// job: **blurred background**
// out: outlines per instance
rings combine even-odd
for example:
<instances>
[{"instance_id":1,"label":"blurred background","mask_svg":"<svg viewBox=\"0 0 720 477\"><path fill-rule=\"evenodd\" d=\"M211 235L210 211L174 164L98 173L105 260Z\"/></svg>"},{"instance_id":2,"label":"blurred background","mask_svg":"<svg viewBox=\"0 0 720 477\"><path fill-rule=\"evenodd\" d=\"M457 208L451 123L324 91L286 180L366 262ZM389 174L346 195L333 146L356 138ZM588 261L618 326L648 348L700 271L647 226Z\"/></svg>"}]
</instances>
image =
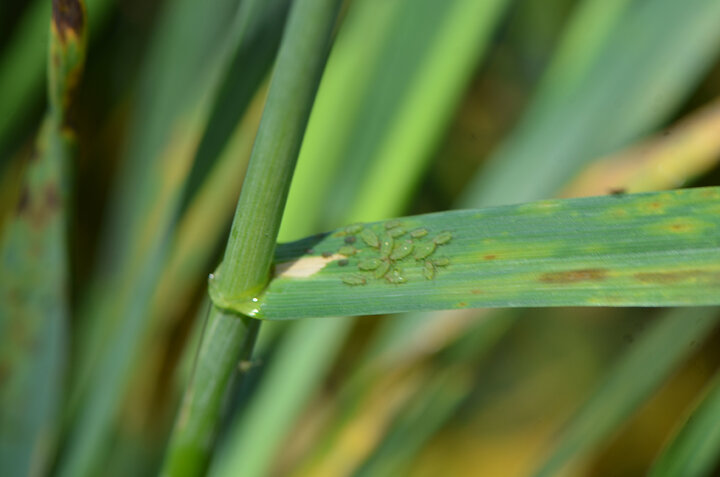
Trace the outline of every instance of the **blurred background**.
<instances>
[{"instance_id":1,"label":"blurred background","mask_svg":"<svg viewBox=\"0 0 720 477\"><path fill-rule=\"evenodd\" d=\"M472 208L549 198L638 192L718 184L720 147L720 2L709 0L349 0L343 3L332 49L309 122L281 230L283 242L354 222L458 208ZM206 281L223 249L291 0L87 0L88 49L85 70L73 111L78 150L68 172L69 313L61 331L43 324L43 317L22 318L2 309L0 386L16 385L58 407L27 441L34 475L156 475L193 359L207 308ZM209 475L398 476L525 476L530 475L645 476L702 398L714 388L720 360L717 312L709 309L562 309L484 310L375 317L320 319L264 324L252 362L240 363L251 377L231 391ZM50 0L0 3L0 227L12 222L47 103L45 91ZM60 343L64 357L33 368L21 365L38 356L37 350L17 349L19 340ZM33 414L22 391L3 398L2 407ZM20 417L0 430L6 439L19 440L27 424ZM49 375L64 377L59 387L39 392ZM715 451L705 470L712 475Z\"/></svg>"}]
</instances>

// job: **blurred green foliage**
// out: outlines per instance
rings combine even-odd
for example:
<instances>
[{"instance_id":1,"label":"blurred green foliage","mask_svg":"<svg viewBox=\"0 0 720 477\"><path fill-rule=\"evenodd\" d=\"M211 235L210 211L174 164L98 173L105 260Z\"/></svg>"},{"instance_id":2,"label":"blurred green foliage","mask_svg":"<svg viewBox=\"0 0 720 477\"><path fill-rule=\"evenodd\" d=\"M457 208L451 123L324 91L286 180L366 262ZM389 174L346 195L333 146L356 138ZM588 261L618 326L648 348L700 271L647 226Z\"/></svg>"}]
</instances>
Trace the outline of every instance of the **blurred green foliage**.
<instances>
[{"instance_id":1,"label":"blurred green foliage","mask_svg":"<svg viewBox=\"0 0 720 477\"><path fill-rule=\"evenodd\" d=\"M0 4L0 224L3 242L0 317L0 474L12 460L11 475L156 475L159 469L203 326L207 274L217 265L231 221L291 0L210 0L87 0L87 63L72 106L71 137L56 129L66 118L41 114L65 84L48 66L51 4L67 7L69 0L35 0ZM717 109L702 108L720 96L720 3L716 0L346 0L335 28L333 45L308 124L281 229L282 242L356 221L549 198L568 190L578 195L718 184ZM716 310L568 309L511 312L463 311L356 319L342 318L264 325L245 381L230 390L210 474L215 475L618 475L712 475L719 471ZM47 182L62 186L63 214L39 230L27 230L18 211L28 200L37 205ZM632 176L591 167L609 156L635 170ZM702 167L683 167L691 154Z\"/></svg>"}]
</instances>

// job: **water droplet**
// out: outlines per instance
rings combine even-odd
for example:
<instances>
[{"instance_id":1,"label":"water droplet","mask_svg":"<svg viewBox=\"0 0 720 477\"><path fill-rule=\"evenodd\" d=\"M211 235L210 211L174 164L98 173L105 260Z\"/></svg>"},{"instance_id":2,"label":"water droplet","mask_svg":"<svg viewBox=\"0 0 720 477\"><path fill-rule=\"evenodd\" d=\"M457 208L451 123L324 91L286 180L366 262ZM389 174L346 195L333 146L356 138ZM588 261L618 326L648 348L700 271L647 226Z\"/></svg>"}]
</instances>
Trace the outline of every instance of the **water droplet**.
<instances>
[{"instance_id":1,"label":"water droplet","mask_svg":"<svg viewBox=\"0 0 720 477\"><path fill-rule=\"evenodd\" d=\"M442 258L438 258L433 261L433 264L438 267L443 267L448 266L450 262L448 258L446 257L440 257Z\"/></svg>"},{"instance_id":2,"label":"water droplet","mask_svg":"<svg viewBox=\"0 0 720 477\"><path fill-rule=\"evenodd\" d=\"M347 234L353 235L358 233L362 231L363 229L363 225L359 224L354 224L347 226L345 230Z\"/></svg>"},{"instance_id":3,"label":"water droplet","mask_svg":"<svg viewBox=\"0 0 720 477\"><path fill-rule=\"evenodd\" d=\"M364 285L366 284L366 280L363 276L356 274L352 275L348 275L341 277L341 279L345 284L353 286Z\"/></svg>"},{"instance_id":4,"label":"water droplet","mask_svg":"<svg viewBox=\"0 0 720 477\"><path fill-rule=\"evenodd\" d=\"M258 301L258 298L257 297L253 297L251 301L255 303L259 302Z\"/></svg>"},{"instance_id":5,"label":"water droplet","mask_svg":"<svg viewBox=\"0 0 720 477\"><path fill-rule=\"evenodd\" d=\"M442 245L447 243L452 239L452 235L451 233L446 231L441 233L434 238L433 242L438 245Z\"/></svg>"},{"instance_id":6,"label":"water droplet","mask_svg":"<svg viewBox=\"0 0 720 477\"><path fill-rule=\"evenodd\" d=\"M367 259L362 261L358 263L358 268L361 270L368 271L377 269L383 262L377 258Z\"/></svg>"},{"instance_id":7,"label":"water droplet","mask_svg":"<svg viewBox=\"0 0 720 477\"><path fill-rule=\"evenodd\" d=\"M377 278L382 278L389 271L390 267L390 263L387 261L381 261L381 263L378 267L374 272L374 277Z\"/></svg>"},{"instance_id":8,"label":"water droplet","mask_svg":"<svg viewBox=\"0 0 720 477\"><path fill-rule=\"evenodd\" d=\"M413 249L413 244L405 242L397 245L393 250L390 256L390 259L395 260L400 260L406 257L412 253Z\"/></svg>"},{"instance_id":9,"label":"water droplet","mask_svg":"<svg viewBox=\"0 0 720 477\"><path fill-rule=\"evenodd\" d=\"M428 280L432 280L435 276L435 267L432 262L428 261L425 261L424 264L423 274L426 279Z\"/></svg>"},{"instance_id":10,"label":"water droplet","mask_svg":"<svg viewBox=\"0 0 720 477\"><path fill-rule=\"evenodd\" d=\"M346 256L350 256L354 255L357 251L353 246L343 246L337 251L342 255Z\"/></svg>"},{"instance_id":11,"label":"water droplet","mask_svg":"<svg viewBox=\"0 0 720 477\"><path fill-rule=\"evenodd\" d=\"M215 279L215 275L212 273L210 273L208 278L210 279L208 280L213 280Z\"/></svg>"},{"instance_id":12,"label":"water droplet","mask_svg":"<svg viewBox=\"0 0 720 477\"><path fill-rule=\"evenodd\" d=\"M435 250L436 246L434 242L426 242L415 245L415 249L414 258L417 260L421 260L431 255Z\"/></svg>"},{"instance_id":13,"label":"water droplet","mask_svg":"<svg viewBox=\"0 0 720 477\"><path fill-rule=\"evenodd\" d=\"M385 258L385 257L389 256L393 249L394 241L392 237L388 234L384 234L380 246L380 251L381 257Z\"/></svg>"},{"instance_id":14,"label":"water droplet","mask_svg":"<svg viewBox=\"0 0 720 477\"><path fill-rule=\"evenodd\" d=\"M414 238L421 238L427 235L428 233L427 229L421 228L420 229L416 229L412 231L411 231L410 235Z\"/></svg>"},{"instance_id":15,"label":"water droplet","mask_svg":"<svg viewBox=\"0 0 720 477\"><path fill-rule=\"evenodd\" d=\"M403 227L398 227L389 230L388 233L391 237L395 238L399 237L403 235L407 232L405 228Z\"/></svg>"},{"instance_id":16,"label":"water droplet","mask_svg":"<svg viewBox=\"0 0 720 477\"><path fill-rule=\"evenodd\" d=\"M356 237L351 235L344 238L344 243L348 244L352 244L356 242Z\"/></svg>"},{"instance_id":17,"label":"water droplet","mask_svg":"<svg viewBox=\"0 0 720 477\"><path fill-rule=\"evenodd\" d=\"M360 234L360 238L368 245L375 248L379 247L379 240L376 234L372 230L368 229L364 229Z\"/></svg>"},{"instance_id":18,"label":"water droplet","mask_svg":"<svg viewBox=\"0 0 720 477\"><path fill-rule=\"evenodd\" d=\"M385 228L389 230L394 228L399 227L402 225L400 221L398 220L392 220L385 223Z\"/></svg>"}]
</instances>

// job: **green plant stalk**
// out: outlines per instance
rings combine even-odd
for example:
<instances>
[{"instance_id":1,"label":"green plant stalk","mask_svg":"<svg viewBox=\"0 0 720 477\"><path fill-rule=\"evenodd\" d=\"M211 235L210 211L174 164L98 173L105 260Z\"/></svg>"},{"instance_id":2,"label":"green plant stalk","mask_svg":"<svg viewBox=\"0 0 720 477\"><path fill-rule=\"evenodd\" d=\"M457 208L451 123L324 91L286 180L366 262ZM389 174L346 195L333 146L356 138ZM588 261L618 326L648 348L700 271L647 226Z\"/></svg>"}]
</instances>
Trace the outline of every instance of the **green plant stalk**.
<instances>
[{"instance_id":1,"label":"green plant stalk","mask_svg":"<svg viewBox=\"0 0 720 477\"><path fill-rule=\"evenodd\" d=\"M205 277L205 271L212 266L212 261L223 239L233 215L240 188L237 178L244 176L252 149L252 143L257 131L267 90L266 84L256 95L216 163L190 201L186 210L177 226L169 255L150 307L151 333L168 332L190 304L198 282Z\"/></svg>"},{"instance_id":2,"label":"green plant stalk","mask_svg":"<svg viewBox=\"0 0 720 477\"><path fill-rule=\"evenodd\" d=\"M101 245L101 258L89 290L81 300L69 403L66 410L66 448L59 464L60 474L73 477L91 474L102 459L102 451L131 374L133 362L137 357L150 323L148 315L152 297L166 259L169 241L180 206L187 175L224 73L238 51L251 39L247 23L258 23L255 10L238 9L236 0L215 0L199 3L192 0L180 0L166 5L143 69L127 155L118 176L115 194L111 199L109 218ZM258 86L246 77L236 90L254 89ZM245 105L234 103L241 111Z\"/></svg>"},{"instance_id":3,"label":"green plant stalk","mask_svg":"<svg viewBox=\"0 0 720 477\"><path fill-rule=\"evenodd\" d=\"M332 31L340 2L336 0L300 0L292 6L269 91L268 97L234 219L224 257L227 268L218 272L209 289L213 301L219 296L250 299L264 287L268 280L284 206L310 111L325 64ZM227 384L235 371L239 358L250 355L259 326L258 321L219 309L214 303L208 318L207 330L202 340L194 374L188 387L171 440L163 474L171 476L189 476L202 474L207 466ZM223 357L215 356L217 352L225 353Z\"/></svg>"},{"instance_id":4,"label":"green plant stalk","mask_svg":"<svg viewBox=\"0 0 720 477\"><path fill-rule=\"evenodd\" d=\"M309 235L328 221L325 198L329 188L337 179L344 183L358 178L340 169L354 161L376 165L402 163L403 174L396 174L390 183L376 184L374 191L380 195L374 202L365 204L355 197L341 210L346 222L363 218L381 219L403 213L414 179L420 175L437 133L441 131L468 81L474 66L479 62L505 2L478 2L455 1L444 4L429 2L388 2L371 0L353 3L338 33L308 126L280 232L281 240ZM291 325L281 343L281 348L264 374L264 380L225 442L221 453L211 469L211 475L234 475L261 476L267 473L284 438L320 381L325 375L355 320L339 318L330 321L302 320ZM361 140L359 131L375 127L378 136ZM432 125L441 125L435 133L428 134L426 118L433 118ZM406 121L404 117L421 115L426 120ZM377 117L389 122L386 127L377 128ZM388 83L398 90L399 94L388 94ZM401 65L395 60L402 53L404 60ZM292 394L282 392L288 386L294 390ZM372 182L361 174L366 185ZM350 208L356 216L349 219Z\"/></svg>"},{"instance_id":5,"label":"green plant stalk","mask_svg":"<svg viewBox=\"0 0 720 477\"><path fill-rule=\"evenodd\" d=\"M169 253L151 301L142 320L144 326L141 349L132 352L128 346L120 347L127 351L122 360L134 361L130 384L132 391L142 387L145 393L154 393L160 369L146 364L147 356L162 356L164 347L170 345L171 329L175 328L201 283L206 283L207 271L221 246L225 245L225 238L236 204L241 184L238 178L244 176L267 93L267 78L276 55L289 7L288 0L256 0L243 2L236 15L236 25L228 43L237 47L214 101L215 105L205 127L205 133L193 160L193 167L184 187L183 216L176 226L172 240L168 242ZM144 427L131 426L124 429L126 439L137 448L147 448L141 442L151 438ZM193 363L197 346L191 346L183 359ZM117 455L128 454L125 450L116 445L111 452ZM187 380L184 376L176 389L181 394ZM147 425L154 428L159 422L151 418ZM207 308L203 308L202 318L204 323Z\"/></svg>"},{"instance_id":6,"label":"green plant stalk","mask_svg":"<svg viewBox=\"0 0 720 477\"><path fill-rule=\"evenodd\" d=\"M49 111L38 135L32 160L26 172L21 195L13 217L5 227L0 256L0 367L9 372L0 389L0 461L8 475L25 475L44 472L55 446L58 413L65 368L68 312L68 267L66 234L68 185L67 170L75 150L76 139L71 120L71 107L84 65L86 46L85 6L82 0L54 0L50 27L50 46L47 60L49 79Z\"/></svg>"},{"instance_id":7,"label":"green plant stalk","mask_svg":"<svg viewBox=\"0 0 720 477\"><path fill-rule=\"evenodd\" d=\"M681 475L685 477L697 477L711 475L720 457L720 374L714 377L702 399L655 462L649 475L653 477L669 477Z\"/></svg>"}]
</instances>

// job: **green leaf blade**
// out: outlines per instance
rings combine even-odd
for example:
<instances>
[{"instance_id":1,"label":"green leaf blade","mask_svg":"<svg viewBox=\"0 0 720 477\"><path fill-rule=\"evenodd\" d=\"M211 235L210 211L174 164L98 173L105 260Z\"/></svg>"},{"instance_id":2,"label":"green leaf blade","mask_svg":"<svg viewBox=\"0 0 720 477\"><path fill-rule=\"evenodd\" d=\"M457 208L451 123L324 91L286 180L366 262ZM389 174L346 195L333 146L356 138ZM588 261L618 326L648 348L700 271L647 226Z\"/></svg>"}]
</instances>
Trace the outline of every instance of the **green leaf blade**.
<instances>
[{"instance_id":1,"label":"green leaf blade","mask_svg":"<svg viewBox=\"0 0 720 477\"><path fill-rule=\"evenodd\" d=\"M720 188L698 188L678 191L569 200L555 200L477 210L455 211L404 218L401 222L407 231L423 228L430 232L422 238L412 238L411 233L395 238L396 244L408 243L416 252L397 261L358 237L352 244L357 252L349 257L337 252L355 237L344 229L279 246L275 258L275 275L268 288L250 302L230 302L216 292L212 294L217 305L263 319L276 320L309 317L373 314L421 310L485 307L563 306L652 306L711 305L720 303L720 219L718 215ZM361 270L359 264L374 257L391 264L386 274ZM386 228L383 223L364 225L380 237ZM433 264L434 276L426 276L427 261Z\"/></svg>"},{"instance_id":2,"label":"green leaf blade","mask_svg":"<svg viewBox=\"0 0 720 477\"><path fill-rule=\"evenodd\" d=\"M712 475L713 470L720 458L720 375L716 375L712 382L708 386L705 395L656 461L650 473L651 477L660 477L676 475L683 475L687 477L696 476Z\"/></svg>"}]
</instances>

